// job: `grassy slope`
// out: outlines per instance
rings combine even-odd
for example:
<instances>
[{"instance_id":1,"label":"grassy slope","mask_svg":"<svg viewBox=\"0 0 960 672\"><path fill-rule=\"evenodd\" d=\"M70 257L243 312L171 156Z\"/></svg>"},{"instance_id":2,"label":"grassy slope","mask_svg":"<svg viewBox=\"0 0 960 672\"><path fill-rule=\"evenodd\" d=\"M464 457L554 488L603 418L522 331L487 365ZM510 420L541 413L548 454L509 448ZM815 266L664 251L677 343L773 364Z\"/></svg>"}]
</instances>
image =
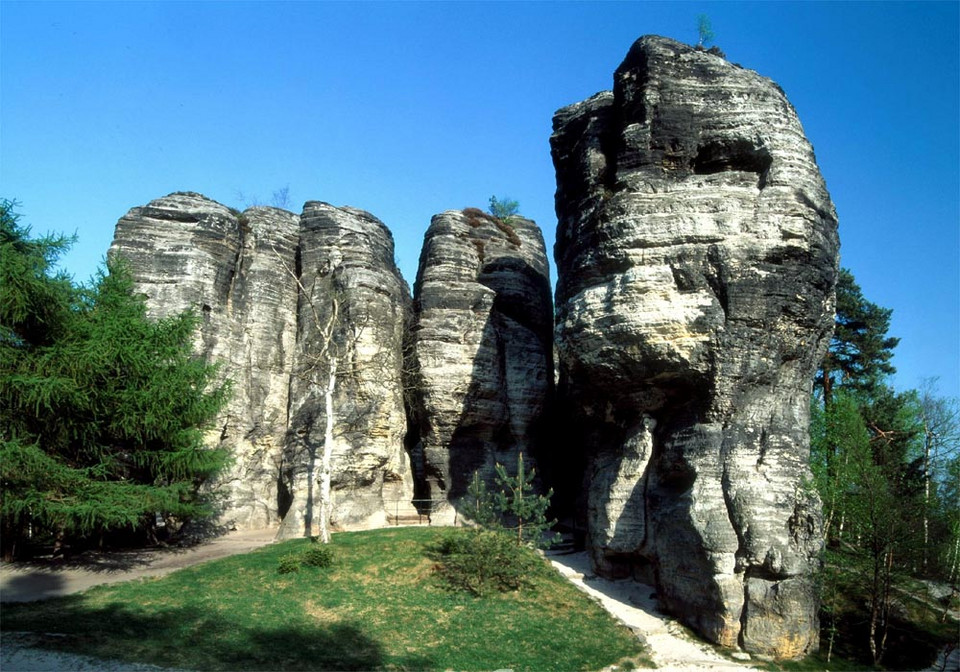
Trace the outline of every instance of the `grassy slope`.
<instances>
[{"instance_id":1,"label":"grassy slope","mask_svg":"<svg viewBox=\"0 0 960 672\"><path fill-rule=\"evenodd\" d=\"M91 655L203 670L350 669L515 669L556 670L597 669L629 657L642 664L642 648L636 638L546 565L534 578L532 588L478 599L445 589L435 576L424 548L439 532L428 528L401 528L335 535L333 543L338 558L334 567L322 570L306 568L297 573L281 575L276 571L279 558L309 542L300 540L266 547L255 552L191 567L166 577L100 587L75 596L3 608L2 629L72 634L58 646Z\"/></svg>"}]
</instances>

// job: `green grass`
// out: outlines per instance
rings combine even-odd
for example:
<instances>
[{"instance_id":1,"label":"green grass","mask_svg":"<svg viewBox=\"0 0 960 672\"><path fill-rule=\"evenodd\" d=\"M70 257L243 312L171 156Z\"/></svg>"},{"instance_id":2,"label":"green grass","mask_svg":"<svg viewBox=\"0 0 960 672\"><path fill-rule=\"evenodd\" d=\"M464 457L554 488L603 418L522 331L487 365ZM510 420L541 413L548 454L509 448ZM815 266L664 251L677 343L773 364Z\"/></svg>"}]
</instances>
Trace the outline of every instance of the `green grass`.
<instances>
[{"instance_id":1,"label":"green grass","mask_svg":"<svg viewBox=\"0 0 960 672\"><path fill-rule=\"evenodd\" d=\"M275 544L250 553L185 569L164 577L98 587L77 595L22 605L4 604L0 629L67 634L50 640L49 646L95 656L198 670L299 670L437 669L594 670L615 663L638 666L649 665L638 639L543 562L521 591L492 594L481 599L450 590L437 576L425 548L443 532L423 527L334 534L335 563L329 568L302 567L298 573L279 574L280 557L302 550L309 542L301 540Z\"/></svg>"}]
</instances>

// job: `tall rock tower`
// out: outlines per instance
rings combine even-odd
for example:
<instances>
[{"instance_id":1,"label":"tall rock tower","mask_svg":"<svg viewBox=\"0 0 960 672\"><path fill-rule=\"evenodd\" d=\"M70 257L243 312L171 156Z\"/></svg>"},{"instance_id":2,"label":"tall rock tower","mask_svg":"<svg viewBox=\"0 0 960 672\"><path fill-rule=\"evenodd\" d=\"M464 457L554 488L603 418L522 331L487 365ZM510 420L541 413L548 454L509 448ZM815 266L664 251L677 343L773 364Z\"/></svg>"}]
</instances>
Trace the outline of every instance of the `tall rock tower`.
<instances>
[{"instance_id":1,"label":"tall rock tower","mask_svg":"<svg viewBox=\"0 0 960 672\"><path fill-rule=\"evenodd\" d=\"M557 111L551 143L557 175L557 335L563 403L576 411L570 440L582 445L588 542L597 571L610 576L632 575L655 581L662 604L711 641L777 657L799 657L818 647L817 597L812 580L821 544L820 503L808 487L809 407L813 375L831 336L838 257L837 218L810 146L793 108L777 84L714 55L658 36L637 40L614 75L614 89Z\"/></svg>"},{"instance_id":2,"label":"tall rock tower","mask_svg":"<svg viewBox=\"0 0 960 672\"><path fill-rule=\"evenodd\" d=\"M465 493L473 472L492 483L495 463L501 463L512 473L521 451L529 462L543 443L544 426L553 392L552 317L548 264L541 231L534 222L517 216L501 221L479 210L470 208L435 215L426 234L414 291L414 320L411 339L416 382L415 427L417 441L410 454L424 497L456 503ZM454 510L444 507L448 515L438 519L451 518Z\"/></svg>"},{"instance_id":3,"label":"tall rock tower","mask_svg":"<svg viewBox=\"0 0 960 672\"><path fill-rule=\"evenodd\" d=\"M301 216L275 208L253 207L240 214L197 193L179 192L130 210L118 223L110 254L124 257L153 317L161 317L193 308L203 317L197 347L233 381L233 396L207 441L230 449L233 465L215 487L222 496L222 522L249 529L280 524L280 537L318 534L318 486L324 443L331 441L332 524L336 527L382 526L390 513L413 497L413 480L403 442L406 431L402 384L403 334L409 319L409 290L394 263L393 237L385 225L367 212L308 201ZM330 356L339 358L332 394L328 392Z\"/></svg>"}]
</instances>

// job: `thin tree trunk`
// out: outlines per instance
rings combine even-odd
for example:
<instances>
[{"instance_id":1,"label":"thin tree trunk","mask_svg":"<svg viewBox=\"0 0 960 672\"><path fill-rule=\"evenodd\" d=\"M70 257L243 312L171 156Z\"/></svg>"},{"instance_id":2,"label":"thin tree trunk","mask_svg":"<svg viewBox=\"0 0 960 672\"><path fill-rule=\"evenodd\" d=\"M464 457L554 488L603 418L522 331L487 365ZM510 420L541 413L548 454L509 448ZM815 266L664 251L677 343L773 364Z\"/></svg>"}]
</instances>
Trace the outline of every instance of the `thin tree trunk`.
<instances>
[{"instance_id":1,"label":"thin tree trunk","mask_svg":"<svg viewBox=\"0 0 960 672\"><path fill-rule=\"evenodd\" d=\"M519 502L516 507L518 514L518 545L523 545L523 489L525 481L525 473L522 453L520 453L518 463L518 473L519 491L517 495Z\"/></svg>"},{"instance_id":2,"label":"thin tree trunk","mask_svg":"<svg viewBox=\"0 0 960 672\"><path fill-rule=\"evenodd\" d=\"M952 584L957 578L958 561L960 561L960 535L955 536L954 545L952 551L952 558L950 562L950 568L948 580Z\"/></svg>"},{"instance_id":3,"label":"thin tree trunk","mask_svg":"<svg viewBox=\"0 0 960 672\"><path fill-rule=\"evenodd\" d=\"M879 611L879 574L878 559L874 558L873 589L871 599L871 606L869 630L869 648L874 665L878 665L878 656L876 642L876 634Z\"/></svg>"},{"instance_id":4,"label":"thin tree trunk","mask_svg":"<svg viewBox=\"0 0 960 672\"><path fill-rule=\"evenodd\" d=\"M325 414L324 442L321 457L319 502L320 506L319 529L320 542L329 544L330 538L329 525L330 513L332 508L331 495L331 476L332 454L334 439L334 416L333 397L336 383L337 367L337 357L330 357L327 384L324 392Z\"/></svg>"},{"instance_id":5,"label":"thin tree trunk","mask_svg":"<svg viewBox=\"0 0 960 672\"><path fill-rule=\"evenodd\" d=\"M885 560L884 588L881 615L881 638L878 651L877 665L885 654L887 637L889 630L890 597L891 589L891 580L893 557L893 550L891 547L887 552Z\"/></svg>"},{"instance_id":6,"label":"thin tree trunk","mask_svg":"<svg viewBox=\"0 0 960 672\"><path fill-rule=\"evenodd\" d=\"M923 458L924 480L923 532L922 564L922 568L925 574L928 564L929 540L929 519L930 497L930 447L931 439L929 429L924 421L924 454Z\"/></svg>"}]
</instances>

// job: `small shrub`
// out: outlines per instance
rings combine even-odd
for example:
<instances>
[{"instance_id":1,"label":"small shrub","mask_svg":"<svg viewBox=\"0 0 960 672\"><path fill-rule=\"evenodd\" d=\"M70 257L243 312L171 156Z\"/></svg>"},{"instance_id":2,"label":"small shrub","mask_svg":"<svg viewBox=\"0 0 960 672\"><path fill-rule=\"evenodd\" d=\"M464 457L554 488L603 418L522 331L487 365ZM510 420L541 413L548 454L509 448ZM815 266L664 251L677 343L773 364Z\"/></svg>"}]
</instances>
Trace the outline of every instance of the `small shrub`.
<instances>
[{"instance_id":1,"label":"small shrub","mask_svg":"<svg viewBox=\"0 0 960 672\"><path fill-rule=\"evenodd\" d=\"M295 553L290 553L280 557L277 569L278 573L285 574L299 572L302 567L326 568L331 566L334 562L335 556L332 548L327 544L320 544L315 541L306 548Z\"/></svg>"},{"instance_id":2,"label":"small shrub","mask_svg":"<svg viewBox=\"0 0 960 672\"><path fill-rule=\"evenodd\" d=\"M299 572L301 564L301 559L300 554L286 554L288 555L281 556L278 562L277 570L279 574L286 574Z\"/></svg>"},{"instance_id":3,"label":"small shrub","mask_svg":"<svg viewBox=\"0 0 960 672\"><path fill-rule=\"evenodd\" d=\"M466 218L467 224L475 228L480 227L485 222L494 223L494 218L490 215L477 208L471 207L463 209L463 213Z\"/></svg>"},{"instance_id":4,"label":"small shrub","mask_svg":"<svg viewBox=\"0 0 960 672\"><path fill-rule=\"evenodd\" d=\"M509 222L508 220L498 219L496 221L496 225L500 231L504 233L508 240L516 247L521 247L522 242L513 226Z\"/></svg>"},{"instance_id":5,"label":"small shrub","mask_svg":"<svg viewBox=\"0 0 960 672\"><path fill-rule=\"evenodd\" d=\"M476 228L480 227L485 223L492 224L498 228L515 247L521 247L522 241L510 223L516 214L507 215L500 217L483 211L477 208L469 207L462 211L466 219L466 223L472 227ZM506 212L502 208L497 211Z\"/></svg>"},{"instance_id":6,"label":"small shrub","mask_svg":"<svg viewBox=\"0 0 960 672\"><path fill-rule=\"evenodd\" d=\"M440 560L437 570L441 577L453 588L467 591L481 598L492 590L503 592L520 589L529 584L528 575L536 571L539 560L531 550L517 545L511 536L499 530L479 530L462 531L444 536L430 551L435 559Z\"/></svg>"},{"instance_id":7,"label":"small shrub","mask_svg":"<svg viewBox=\"0 0 960 672\"><path fill-rule=\"evenodd\" d=\"M312 543L306 550L301 553L300 560L303 566L322 568L330 567L334 562L335 557L332 547L328 544Z\"/></svg>"},{"instance_id":8,"label":"small shrub","mask_svg":"<svg viewBox=\"0 0 960 672\"><path fill-rule=\"evenodd\" d=\"M507 197L500 199L495 196L491 196L489 200L489 210L492 215L498 219L504 221L518 214L519 208L519 203L515 200L511 199Z\"/></svg>"}]
</instances>

